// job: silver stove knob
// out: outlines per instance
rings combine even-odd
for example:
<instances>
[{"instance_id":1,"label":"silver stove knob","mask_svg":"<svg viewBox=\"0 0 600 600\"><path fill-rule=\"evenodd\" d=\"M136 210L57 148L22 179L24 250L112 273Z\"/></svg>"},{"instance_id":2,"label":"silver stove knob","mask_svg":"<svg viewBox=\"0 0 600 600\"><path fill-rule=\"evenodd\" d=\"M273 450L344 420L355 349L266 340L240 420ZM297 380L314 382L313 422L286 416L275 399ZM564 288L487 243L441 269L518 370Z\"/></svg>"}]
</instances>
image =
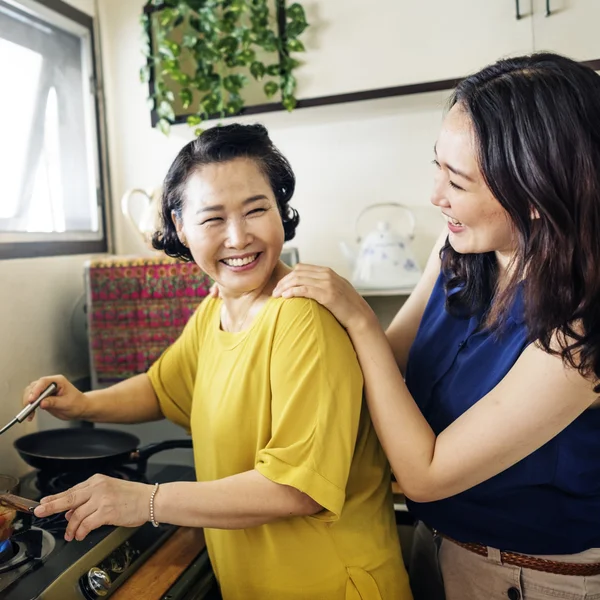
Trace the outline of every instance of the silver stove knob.
<instances>
[{"instance_id":1,"label":"silver stove knob","mask_svg":"<svg viewBox=\"0 0 600 600\"><path fill-rule=\"evenodd\" d=\"M90 589L96 594L96 596L102 597L107 595L111 587L112 583L108 574L103 570L93 566L88 573L88 581Z\"/></svg>"}]
</instances>

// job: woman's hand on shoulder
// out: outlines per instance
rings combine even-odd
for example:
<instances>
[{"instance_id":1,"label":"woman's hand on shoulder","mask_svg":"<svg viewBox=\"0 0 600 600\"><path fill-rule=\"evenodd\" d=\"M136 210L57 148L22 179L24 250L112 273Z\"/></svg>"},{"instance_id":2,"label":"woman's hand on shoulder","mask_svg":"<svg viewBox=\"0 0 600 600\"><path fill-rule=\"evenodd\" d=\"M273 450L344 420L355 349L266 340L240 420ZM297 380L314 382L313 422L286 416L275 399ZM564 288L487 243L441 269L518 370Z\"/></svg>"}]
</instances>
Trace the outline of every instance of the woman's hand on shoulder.
<instances>
[{"instance_id":1,"label":"woman's hand on shoulder","mask_svg":"<svg viewBox=\"0 0 600 600\"><path fill-rule=\"evenodd\" d=\"M347 329L359 328L369 324L375 317L370 307L347 280L343 278L330 268L300 263L294 267L293 271L279 281L273 292L273 296L285 298L300 297L309 298L318 302L330 311L341 324Z\"/></svg>"}]
</instances>

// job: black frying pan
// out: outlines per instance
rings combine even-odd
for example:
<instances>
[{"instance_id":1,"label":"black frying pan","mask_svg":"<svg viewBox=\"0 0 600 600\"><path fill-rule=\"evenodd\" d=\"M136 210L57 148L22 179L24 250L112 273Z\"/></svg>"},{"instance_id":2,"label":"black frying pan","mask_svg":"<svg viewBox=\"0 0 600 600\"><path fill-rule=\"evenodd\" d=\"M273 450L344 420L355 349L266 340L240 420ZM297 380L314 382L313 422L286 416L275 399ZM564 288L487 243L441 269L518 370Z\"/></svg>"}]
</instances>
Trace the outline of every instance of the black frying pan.
<instances>
[{"instance_id":1,"label":"black frying pan","mask_svg":"<svg viewBox=\"0 0 600 600\"><path fill-rule=\"evenodd\" d=\"M89 428L64 428L44 431L30 434L19 438L14 442L14 446L23 460L34 468L55 472L82 470L95 472L107 468L113 468L124 463L144 462L155 453L172 448L192 448L192 439L171 440L149 445L138 449L139 440L135 435L116 430Z\"/></svg>"}]
</instances>

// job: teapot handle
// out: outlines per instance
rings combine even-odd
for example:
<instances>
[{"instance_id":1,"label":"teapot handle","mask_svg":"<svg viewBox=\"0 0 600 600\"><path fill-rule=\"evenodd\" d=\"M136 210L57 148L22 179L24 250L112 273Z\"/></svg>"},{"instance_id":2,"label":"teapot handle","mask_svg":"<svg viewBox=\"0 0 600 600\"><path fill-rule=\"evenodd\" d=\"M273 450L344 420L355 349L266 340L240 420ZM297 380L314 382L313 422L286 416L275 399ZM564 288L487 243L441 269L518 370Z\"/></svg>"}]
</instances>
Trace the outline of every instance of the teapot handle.
<instances>
[{"instance_id":1,"label":"teapot handle","mask_svg":"<svg viewBox=\"0 0 600 600\"><path fill-rule=\"evenodd\" d=\"M134 188L127 191L123 196L121 200L121 209L122 213L129 221L133 225L135 229L141 233L143 233L140 228L140 224L136 222L132 215L130 211L130 201L132 197L136 194L140 194L146 197L148 201L153 202L151 197L146 190L139 188Z\"/></svg>"},{"instance_id":2,"label":"teapot handle","mask_svg":"<svg viewBox=\"0 0 600 600\"><path fill-rule=\"evenodd\" d=\"M379 203L373 204L363 209L358 216L355 223L355 228L357 236L357 240L360 244L362 237L359 231L359 223L363 216L372 209L384 207L390 207L399 208L407 212L409 216L410 224L409 240L413 240L416 221L413 212L407 207L399 203L389 202L387 203Z\"/></svg>"}]
</instances>

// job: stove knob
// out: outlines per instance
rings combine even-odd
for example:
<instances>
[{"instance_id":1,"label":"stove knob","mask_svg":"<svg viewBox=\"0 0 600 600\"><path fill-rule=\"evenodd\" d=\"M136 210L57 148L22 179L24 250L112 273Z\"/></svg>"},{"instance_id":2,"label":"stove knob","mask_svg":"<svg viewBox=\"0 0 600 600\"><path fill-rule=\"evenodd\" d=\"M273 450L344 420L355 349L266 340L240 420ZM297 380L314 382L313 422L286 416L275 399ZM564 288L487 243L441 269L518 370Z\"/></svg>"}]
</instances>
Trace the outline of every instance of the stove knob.
<instances>
[{"instance_id":1,"label":"stove knob","mask_svg":"<svg viewBox=\"0 0 600 600\"><path fill-rule=\"evenodd\" d=\"M88 581L91 591L98 597L102 597L107 595L111 587L112 583L110 577L105 571L93 566L88 573Z\"/></svg>"}]
</instances>

